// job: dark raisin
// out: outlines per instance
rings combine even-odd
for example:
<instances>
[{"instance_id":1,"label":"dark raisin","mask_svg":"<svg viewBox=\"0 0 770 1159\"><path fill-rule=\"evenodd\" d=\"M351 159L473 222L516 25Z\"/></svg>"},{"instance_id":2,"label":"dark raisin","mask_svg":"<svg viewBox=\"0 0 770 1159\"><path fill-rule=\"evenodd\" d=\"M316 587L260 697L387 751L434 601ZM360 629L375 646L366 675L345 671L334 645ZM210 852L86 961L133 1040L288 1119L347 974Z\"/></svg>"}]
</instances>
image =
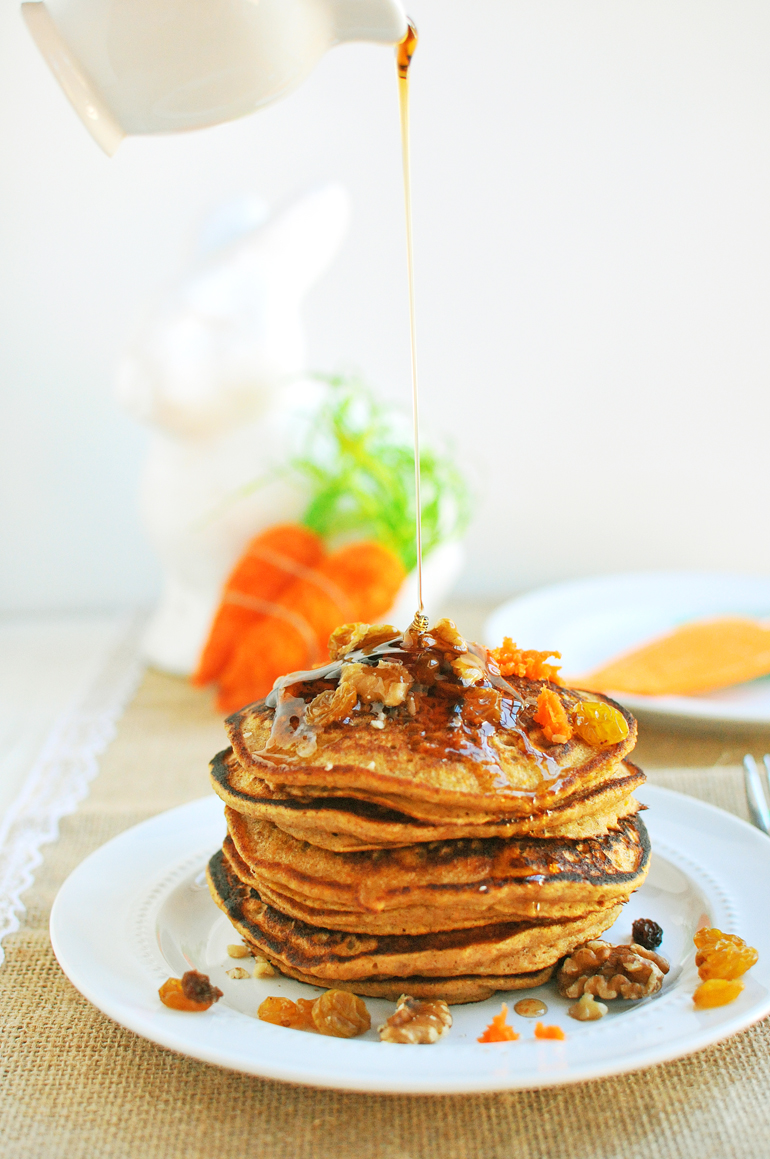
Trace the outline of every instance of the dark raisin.
<instances>
[{"instance_id":1,"label":"dark raisin","mask_svg":"<svg viewBox=\"0 0 770 1159\"><path fill-rule=\"evenodd\" d=\"M223 996L223 992L216 987L212 985L208 976L193 970L185 973L181 980L183 994L190 1000L197 1003L213 1003Z\"/></svg>"},{"instance_id":2,"label":"dark raisin","mask_svg":"<svg viewBox=\"0 0 770 1159\"><path fill-rule=\"evenodd\" d=\"M633 922L632 929L633 942L650 951L656 950L660 946L663 936L663 930L658 924L650 919L638 919Z\"/></svg>"}]
</instances>

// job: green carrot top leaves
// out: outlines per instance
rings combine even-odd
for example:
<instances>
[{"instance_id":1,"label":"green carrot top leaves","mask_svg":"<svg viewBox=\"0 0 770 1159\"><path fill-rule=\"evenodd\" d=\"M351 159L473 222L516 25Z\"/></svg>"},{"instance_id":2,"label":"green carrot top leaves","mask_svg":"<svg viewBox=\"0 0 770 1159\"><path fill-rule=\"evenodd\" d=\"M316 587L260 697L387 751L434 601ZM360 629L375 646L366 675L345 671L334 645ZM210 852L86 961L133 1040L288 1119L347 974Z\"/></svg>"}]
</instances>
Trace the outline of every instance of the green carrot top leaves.
<instances>
[{"instance_id":1,"label":"green carrot top leaves","mask_svg":"<svg viewBox=\"0 0 770 1159\"><path fill-rule=\"evenodd\" d=\"M408 573L416 566L414 478L414 457L408 425L393 408L380 406L357 378L341 376L318 376L330 386L329 395L315 420L302 452L290 465L309 487L311 496L301 522L325 540L372 539L391 549L399 557ZM470 505L467 487L461 474L447 454L423 447L420 454L423 550L426 557L440 543L460 536L468 522Z\"/></svg>"}]
</instances>

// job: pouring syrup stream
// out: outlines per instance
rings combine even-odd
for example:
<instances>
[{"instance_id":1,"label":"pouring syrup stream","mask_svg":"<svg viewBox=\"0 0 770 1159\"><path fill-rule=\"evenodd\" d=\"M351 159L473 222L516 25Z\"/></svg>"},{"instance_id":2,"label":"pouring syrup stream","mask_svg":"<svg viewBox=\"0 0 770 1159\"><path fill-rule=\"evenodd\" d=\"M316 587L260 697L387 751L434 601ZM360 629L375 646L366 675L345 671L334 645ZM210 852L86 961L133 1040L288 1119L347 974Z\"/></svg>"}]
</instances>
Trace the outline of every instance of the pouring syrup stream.
<instances>
[{"instance_id":1,"label":"pouring syrup stream","mask_svg":"<svg viewBox=\"0 0 770 1159\"><path fill-rule=\"evenodd\" d=\"M409 70L418 39L416 28L409 20L407 33L397 47L397 67L402 148L402 158L405 208L410 321L410 339L415 480L415 518L418 594L418 607L411 628L418 632L427 630L429 621L424 611L422 577L421 475L420 469L419 407L416 343L416 326L414 276L411 186L409 95Z\"/></svg>"}]
</instances>

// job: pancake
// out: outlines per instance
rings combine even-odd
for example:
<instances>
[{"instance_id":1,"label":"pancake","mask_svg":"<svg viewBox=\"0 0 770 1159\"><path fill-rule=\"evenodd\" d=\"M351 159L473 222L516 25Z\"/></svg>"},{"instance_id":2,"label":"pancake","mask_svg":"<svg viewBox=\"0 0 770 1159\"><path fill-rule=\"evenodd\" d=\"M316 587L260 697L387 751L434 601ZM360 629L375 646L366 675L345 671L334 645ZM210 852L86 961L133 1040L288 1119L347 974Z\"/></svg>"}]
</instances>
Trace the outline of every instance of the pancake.
<instances>
[{"instance_id":1,"label":"pancake","mask_svg":"<svg viewBox=\"0 0 770 1159\"><path fill-rule=\"evenodd\" d=\"M495 992L541 985L562 957L608 930L648 872L650 848L634 791L645 777L628 759L637 738L634 718L603 695L560 687L545 653L522 653L509 643L498 656L506 671L528 674L503 678L494 655L462 638L449 620L426 630L420 617L403 637L390 628L353 624L334 631L329 666L287 675L266 698L227 718L231 747L211 762L212 785L226 806L228 837L207 868L211 895L249 946L285 975L310 984L395 1000L403 993L457 1003L483 1000Z\"/></svg>"},{"instance_id":2,"label":"pancake","mask_svg":"<svg viewBox=\"0 0 770 1159\"><path fill-rule=\"evenodd\" d=\"M324 929L292 918L265 903L256 889L240 881L220 850L210 860L207 873L211 895L245 939L279 968L322 980L321 984L375 982L414 977L437 978L477 976L504 976L530 974L550 967L576 947L599 936L614 923L622 908L620 904L570 921L523 922L499 922L468 930L440 931L422 935L380 936Z\"/></svg>"},{"instance_id":3,"label":"pancake","mask_svg":"<svg viewBox=\"0 0 770 1159\"><path fill-rule=\"evenodd\" d=\"M281 796L251 769L242 767L231 748L218 754L211 763L211 784L224 803L241 814L267 820L296 838L330 850L343 852L387 848L448 839L530 836L580 839L604 835L641 808L632 791L644 783L645 774L628 760L618 763L604 783L590 790L580 791L564 800L547 812L513 818L498 817L478 824L452 820L434 824L416 820L406 814L364 801L343 797Z\"/></svg>"},{"instance_id":4,"label":"pancake","mask_svg":"<svg viewBox=\"0 0 770 1159\"><path fill-rule=\"evenodd\" d=\"M512 679L502 702L513 724L483 733L482 729L466 730L475 734L466 744L464 736L455 738L460 747L447 747L448 722L458 701L444 694L424 697L429 708L414 717L401 705L387 715L363 710L304 734L301 721L293 732L288 726L314 698L329 690L327 680L298 682L278 712L263 700L229 717L225 726L242 772L233 776L234 788L250 793L249 773L282 797L355 798L430 824L481 825L507 818L526 818L549 813L568 800L579 816L581 801L617 777L617 768L636 743L636 723L630 714L600 694L552 688L569 712L581 698L609 704L625 718L629 731L623 741L603 749L593 748L575 736L566 744L541 747L542 734L533 720L538 696L546 682ZM308 756L291 751L295 736L297 745L307 739ZM372 724L383 725L380 736L373 732ZM581 811L592 811L587 802Z\"/></svg>"},{"instance_id":5,"label":"pancake","mask_svg":"<svg viewBox=\"0 0 770 1159\"><path fill-rule=\"evenodd\" d=\"M367 997L373 997L397 1001L402 994L406 993L415 998L426 999L442 999L450 1005L479 1002L491 997L498 991L512 991L529 989L545 984L552 977L555 967L551 966L529 974L515 975L470 975L445 978L429 978L414 976L402 978L348 982L336 980L333 987ZM327 989L330 981L300 971L273 960L273 965L285 975L303 983ZM255 951L263 953L255 944Z\"/></svg>"},{"instance_id":6,"label":"pancake","mask_svg":"<svg viewBox=\"0 0 770 1159\"><path fill-rule=\"evenodd\" d=\"M257 889L264 901L292 917L331 929L378 934L420 934L438 930L465 929L500 922L554 919L566 920L623 903L643 883L649 867L649 842L642 820L625 820L616 831L602 838L579 841L531 839L475 839L426 843L401 849L339 854L294 839L270 823L250 818L226 809L229 834L223 854L240 881Z\"/></svg>"}]
</instances>

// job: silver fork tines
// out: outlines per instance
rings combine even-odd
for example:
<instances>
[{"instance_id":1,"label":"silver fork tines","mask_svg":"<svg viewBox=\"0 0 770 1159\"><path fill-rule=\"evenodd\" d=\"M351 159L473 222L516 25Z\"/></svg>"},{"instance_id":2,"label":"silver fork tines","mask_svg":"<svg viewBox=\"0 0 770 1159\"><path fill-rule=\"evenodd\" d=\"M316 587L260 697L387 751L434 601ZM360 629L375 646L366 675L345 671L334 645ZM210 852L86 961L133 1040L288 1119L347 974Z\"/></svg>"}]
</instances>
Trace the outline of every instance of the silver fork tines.
<instances>
[{"instance_id":1,"label":"silver fork tines","mask_svg":"<svg viewBox=\"0 0 770 1159\"><path fill-rule=\"evenodd\" d=\"M753 756L748 754L743 758L744 781L747 803L752 822L757 827L770 836L770 809L768 805L760 774ZM763 760L766 777L770 785L770 755L765 755Z\"/></svg>"}]
</instances>

